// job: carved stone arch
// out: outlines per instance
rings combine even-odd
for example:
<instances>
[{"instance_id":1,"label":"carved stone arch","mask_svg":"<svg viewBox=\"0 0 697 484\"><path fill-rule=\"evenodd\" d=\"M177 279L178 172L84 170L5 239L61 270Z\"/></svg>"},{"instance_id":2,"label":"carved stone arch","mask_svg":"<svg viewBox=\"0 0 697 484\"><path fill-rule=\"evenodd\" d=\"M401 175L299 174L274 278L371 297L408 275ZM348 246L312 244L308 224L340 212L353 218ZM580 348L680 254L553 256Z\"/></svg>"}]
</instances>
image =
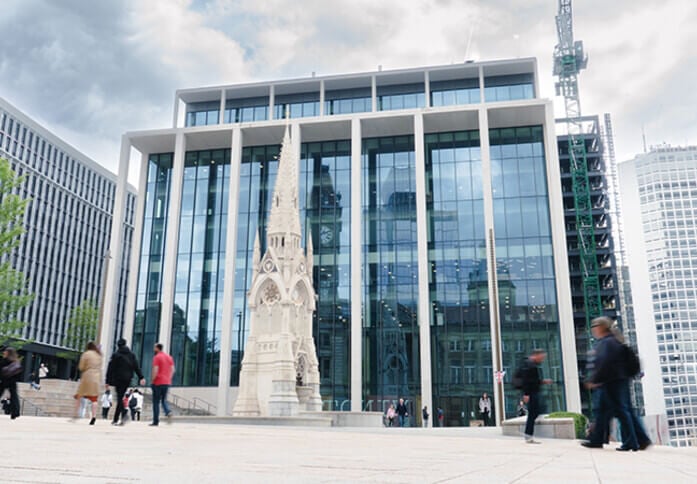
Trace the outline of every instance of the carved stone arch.
<instances>
[{"instance_id":1,"label":"carved stone arch","mask_svg":"<svg viewBox=\"0 0 697 484\"><path fill-rule=\"evenodd\" d=\"M309 360L305 352L302 351L297 354L295 365L296 375L296 386L304 386L307 382L307 374L309 366Z\"/></svg>"}]
</instances>

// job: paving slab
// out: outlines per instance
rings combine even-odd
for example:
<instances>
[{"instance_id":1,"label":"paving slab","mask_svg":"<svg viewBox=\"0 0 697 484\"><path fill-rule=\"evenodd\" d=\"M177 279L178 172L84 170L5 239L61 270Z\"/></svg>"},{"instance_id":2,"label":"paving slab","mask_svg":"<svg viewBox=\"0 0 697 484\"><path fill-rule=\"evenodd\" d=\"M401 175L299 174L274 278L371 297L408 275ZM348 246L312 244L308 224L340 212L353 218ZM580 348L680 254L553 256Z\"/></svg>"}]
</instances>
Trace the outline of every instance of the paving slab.
<instances>
[{"instance_id":1,"label":"paving slab","mask_svg":"<svg viewBox=\"0 0 697 484\"><path fill-rule=\"evenodd\" d=\"M687 448L652 447L642 452L616 452L613 445L601 450L581 448L578 441L543 439L541 445L527 444L519 437L504 437L498 428L316 428L201 424L178 422L151 427L145 422L132 422L122 427L115 427L101 419L92 427L83 419L75 423L59 418L23 416L16 420L0 418L0 475L3 482L60 483L188 482L283 483L437 483L479 482L494 483L583 482L650 482L697 483L697 449Z\"/></svg>"}]
</instances>

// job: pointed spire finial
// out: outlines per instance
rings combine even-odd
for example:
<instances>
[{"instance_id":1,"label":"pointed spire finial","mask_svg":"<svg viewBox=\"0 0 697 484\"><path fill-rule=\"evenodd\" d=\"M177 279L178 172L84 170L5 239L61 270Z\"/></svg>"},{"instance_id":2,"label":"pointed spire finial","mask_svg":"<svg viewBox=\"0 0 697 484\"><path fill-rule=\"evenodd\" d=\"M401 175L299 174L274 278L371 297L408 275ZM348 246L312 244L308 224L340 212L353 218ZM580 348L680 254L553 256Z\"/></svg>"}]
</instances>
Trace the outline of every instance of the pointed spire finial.
<instances>
[{"instance_id":1,"label":"pointed spire finial","mask_svg":"<svg viewBox=\"0 0 697 484\"><path fill-rule=\"evenodd\" d=\"M260 263L261 256L260 247L259 235L259 231L257 228L255 239L253 251L253 266L255 271L258 271Z\"/></svg>"}]
</instances>

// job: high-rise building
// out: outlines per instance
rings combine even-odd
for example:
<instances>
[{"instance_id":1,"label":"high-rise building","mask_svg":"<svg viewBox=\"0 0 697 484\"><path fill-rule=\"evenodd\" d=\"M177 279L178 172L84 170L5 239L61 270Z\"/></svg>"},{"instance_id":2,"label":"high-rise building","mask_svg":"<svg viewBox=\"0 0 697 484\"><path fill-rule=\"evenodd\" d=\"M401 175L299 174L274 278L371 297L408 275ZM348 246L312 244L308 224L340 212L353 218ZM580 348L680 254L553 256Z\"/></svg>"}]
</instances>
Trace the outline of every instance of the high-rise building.
<instances>
[{"instance_id":1,"label":"high-rise building","mask_svg":"<svg viewBox=\"0 0 697 484\"><path fill-rule=\"evenodd\" d=\"M679 446L697 445L697 374L696 369L697 347L697 147L679 147L661 146L618 165L629 272L631 280L637 338L644 371L644 397L647 414L667 415L671 444Z\"/></svg>"},{"instance_id":2,"label":"high-rise building","mask_svg":"<svg viewBox=\"0 0 697 484\"><path fill-rule=\"evenodd\" d=\"M494 395L494 416L513 415L520 395L509 383L515 367L536 346L549 352L543 371L556 382L549 390L549 409L581 410L561 183L552 102L540 98L535 59L520 59L177 90L173 128L124 134L115 210L124 202L132 147L141 153L134 250L127 301L125 335L132 335L133 347L148 371L154 342L160 341L170 348L177 366L174 393L216 401L218 415L230 414L248 333L249 310L246 293L250 286L255 233L263 243L278 163L277 159L287 117L299 155L301 224L314 249L314 286L318 297L313 326L319 361L320 389L324 409L382 411L399 396L408 400L414 415L422 405L444 408L446 425L465 425L478 417L477 402L483 391ZM120 235L113 233L112 250L120 250ZM112 314L114 304L107 300L106 314Z\"/></svg>"},{"instance_id":3,"label":"high-rise building","mask_svg":"<svg viewBox=\"0 0 697 484\"><path fill-rule=\"evenodd\" d=\"M43 362L48 366L51 375L66 378L71 376L71 362L60 355L68 349L81 350L85 348L65 348L66 322L72 309L89 298L99 305L102 299L104 266L107 259L116 185L116 176L60 139L0 97L0 157L7 158L16 174L26 178L17 193L30 200L24 219L25 232L20 245L9 256L14 268L26 274L28 291L35 295L33 302L18 312L18 319L27 323L19 336L32 342L23 346L25 378ZM114 300L118 306L110 328L114 336L120 335L123 324L128 266L127 262L130 252L135 202L135 190L127 186L126 211L118 225L124 231L124 242L118 254L113 252L109 263L119 268Z\"/></svg>"},{"instance_id":4,"label":"high-rise building","mask_svg":"<svg viewBox=\"0 0 697 484\"><path fill-rule=\"evenodd\" d=\"M573 173L569 153L569 139L565 132L566 120L562 119L558 120L558 130L562 133L558 137L560 167L562 183L565 223L567 238L574 324L576 338L577 366L581 384L586 378L587 359L593 343L584 292L584 274L581 258L580 242L577 229L576 198L582 196L588 196L593 227L594 253L600 290L599 292L602 315L607 316L618 322L628 340L634 343L634 326L632 313L626 314L619 302L626 299L621 292L621 272L618 268L616 254L619 249L616 245L615 238L619 236L618 232L613 230L612 206L615 202L612 198L612 191L609 161L598 116L582 116L578 121L580 128L580 135L585 145L584 149L588 184L588 193L579 193L573 182ZM590 400L590 391L581 386L582 407L585 414L591 415Z\"/></svg>"}]
</instances>

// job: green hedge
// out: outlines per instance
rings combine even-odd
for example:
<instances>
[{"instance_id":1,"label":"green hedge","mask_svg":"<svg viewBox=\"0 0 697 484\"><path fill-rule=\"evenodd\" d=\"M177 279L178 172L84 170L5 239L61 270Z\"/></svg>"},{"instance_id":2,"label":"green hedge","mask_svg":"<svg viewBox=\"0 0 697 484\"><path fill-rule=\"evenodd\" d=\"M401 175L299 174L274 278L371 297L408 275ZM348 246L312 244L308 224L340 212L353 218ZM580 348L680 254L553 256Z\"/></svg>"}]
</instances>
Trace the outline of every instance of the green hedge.
<instances>
[{"instance_id":1,"label":"green hedge","mask_svg":"<svg viewBox=\"0 0 697 484\"><path fill-rule=\"evenodd\" d=\"M587 419L584 415L576 413L570 412L555 412L548 415L547 414L547 418L573 418L575 427L576 438L581 439L586 439L586 433Z\"/></svg>"}]
</instances>

